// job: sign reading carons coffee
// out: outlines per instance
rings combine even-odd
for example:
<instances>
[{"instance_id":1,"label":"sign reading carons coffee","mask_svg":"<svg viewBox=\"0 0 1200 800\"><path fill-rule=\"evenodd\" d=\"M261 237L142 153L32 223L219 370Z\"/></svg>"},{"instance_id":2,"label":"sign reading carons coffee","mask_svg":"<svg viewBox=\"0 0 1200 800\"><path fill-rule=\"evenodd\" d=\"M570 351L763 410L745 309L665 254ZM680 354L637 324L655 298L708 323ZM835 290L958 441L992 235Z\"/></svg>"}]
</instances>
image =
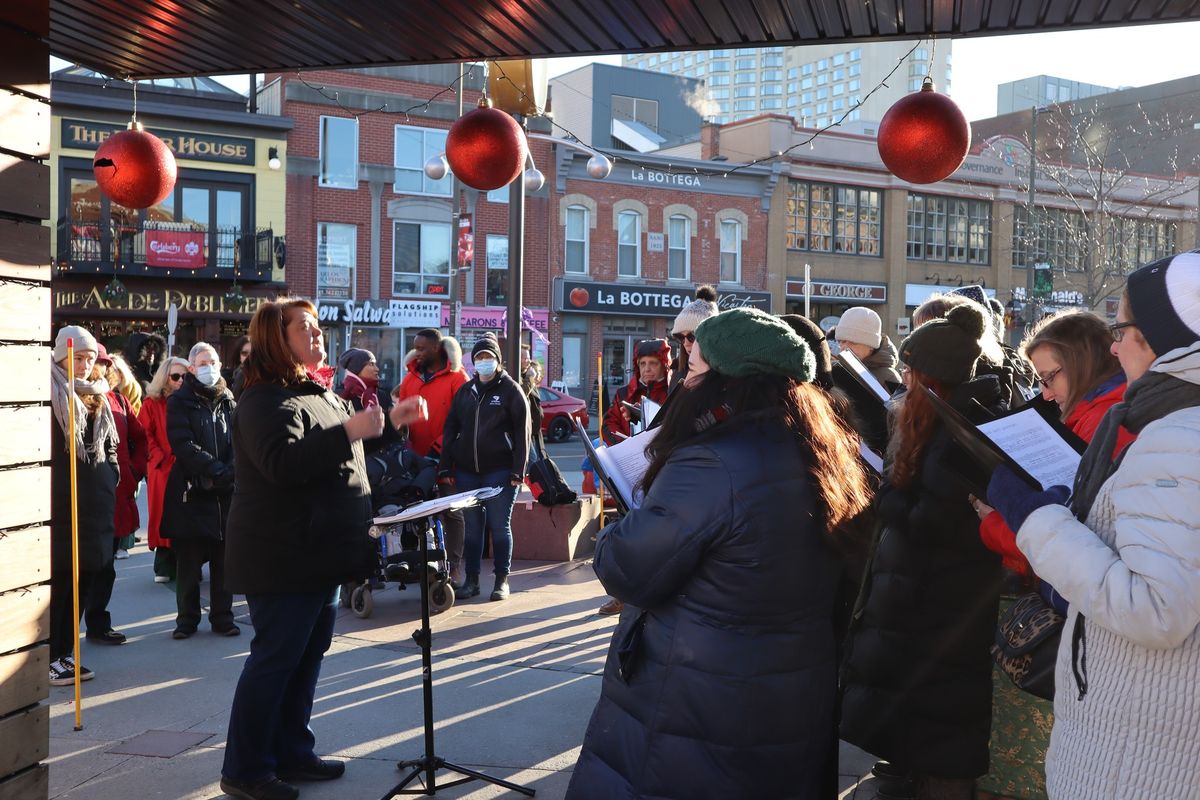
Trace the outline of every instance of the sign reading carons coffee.
<instances>
[{"instance_id":1,"label":"sign reading carons coffee","mask_svg":"<svg viewBox=\"0 0 1200 800\"><path fill-rule=\"evenodd\" d=\"M694 289L617 283L602 283L557 279L559 290L556 295L557 310L564 312L585 312L633 316L649 316L674 317L688 303L694 299ZM723 310L741 307L754 307L769 313L771 309L771 294L766 292L735 290L719 292L717 304Z\"/></svg>"}]
</instances>

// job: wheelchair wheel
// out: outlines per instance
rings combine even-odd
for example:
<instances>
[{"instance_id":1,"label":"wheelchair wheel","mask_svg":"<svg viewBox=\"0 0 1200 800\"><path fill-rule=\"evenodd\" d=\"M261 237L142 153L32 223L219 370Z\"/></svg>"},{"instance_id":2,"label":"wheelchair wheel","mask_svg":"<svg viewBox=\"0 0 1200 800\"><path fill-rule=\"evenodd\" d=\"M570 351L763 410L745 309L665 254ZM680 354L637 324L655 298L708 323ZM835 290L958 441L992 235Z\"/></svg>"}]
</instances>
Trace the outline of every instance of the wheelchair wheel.
<instances>
[{"instance_id":1,"label":"wheelchair wheel","mask_svg":"<svg viewBox=\"0 0 1200 800\"><path fill-rule=\"evenodd\" d=\"M351 594L350 607L355 616L361 619L367 618L372 614L374 603L373 594L369 586L364 584L356 587Z\"/></svg>"},{"instance_id":2,"label":"wheelchair wheel","mask_svg":"<svg viewBox=\"0 0 1200 800\"><path fill-rule=\"evenodd\" d=\"M431 585L429 589L429 600L431 613L441 613L451 608L455 601L455 595L454 590L448 579L444 580L439 580Z\"/></svg>"}]
</instances>

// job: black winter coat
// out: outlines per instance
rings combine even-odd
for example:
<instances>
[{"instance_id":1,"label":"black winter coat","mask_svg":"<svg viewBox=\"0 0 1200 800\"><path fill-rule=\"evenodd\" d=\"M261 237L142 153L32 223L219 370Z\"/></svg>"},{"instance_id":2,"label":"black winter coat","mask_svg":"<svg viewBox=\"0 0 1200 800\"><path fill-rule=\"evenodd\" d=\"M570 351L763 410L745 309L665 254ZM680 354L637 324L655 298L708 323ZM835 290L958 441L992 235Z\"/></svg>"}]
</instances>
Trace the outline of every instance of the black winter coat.
<instances>
[{"instance_id":1,"label":"black winter coat","mask_svg":"<svg viewBox=\"0 0 1200 800\"><path fill-rule=\"evenodd\" d=\"M464 385L455 393L443 432L443 451L439 466L439 474L451 474L455 469L478 474L507 470L512 480L519 481L524 479L527 464L530 436L530 411L523 389L504 371L500 369L490 381L481 383L477 376Z\"/></svg>"},{"instance_id":2,"label":"black winter coat","mask_svg":"<svg viewBox=\"0 0 1200 800\"><path fill-rule=\"evenodd\" d=\"M237 481L227 527L225 584L235 594L322 591L368 574L372 550L367 532L371 519L370 493L361 442L350 443L343 425L350 415L348 403L312 381L304 381L287 386L256 384L244 389L234 421L233 436Z\"/></svg>"},{"instance_id":3,"label":"black winter coat","mask_svg":"<svg viewBox=\"0 0 1200 800\"><path fill-rule=\"evenodd\" d=\"M234 458L232 442L232 420L235 404L232 394L222 382L210 389L200 384L193 375L187 374L181 387L167 398L166 422L168 439L175 457L164 492L161 531L171 539L190 540L202 539L223 540L234 484Z\"/></svg>"},{"instance_id":4,"label":"black winter coat","mask_svg":"<svg viewBox=\"0 0 1200 800\"><path fill-rule=\"evenodd\" d=\"M119 479L118 444L114 444L102 459L90 463L77 455L76 465L79 559L81 572L94 572L103 568L113 557L112 544L115 532L116 487ZM52 495L51 550L53 571L70 573L72 566L71 545L70 464L66 438L57 420L51 418L51 463ZM84 440L90 440L90 430Z\"/></svg>"},{"instance_id":5,"label":"black winter coat","mask_svg":"<svg viewBox=\"0 0 1200 800\"><path fill-rule=\"evenodd\" d=\"M903 490L884 485L878 496L878 513L882 529L848 645L843 680L841 737L870 753L922 775L968 779L987 773L992 695L992 664L989 652L996 625L1002 573L998 556L984 548L962 475L974 468L941 425L932 434L912 485ZM985 421L969 402L972 397L991 412L1001 411L998 381L987 375L956 388L950 403L975 422Z\"/></svg>"},{"instance_id":6,"label":"black winter coat","mask_svg":"<svg viewBox=\"0 0 1200 800\"><path fill-rule=\"evenodd\" d=\"M566 797L574 800L737 798L816 798L830 748L835 746L836 657L831 619L840 567L812 519L814 497L802 456L782 422L760 418L728 420L675 452L656 478L641 506L604 530L598 540L593 566L609 594L627 603L607 656L601 696L593 713ZM633 673L627 682L620 674L621 650L631 650ZM643 623L640 644L629 645Z\"/></svg>"}]
</instances>

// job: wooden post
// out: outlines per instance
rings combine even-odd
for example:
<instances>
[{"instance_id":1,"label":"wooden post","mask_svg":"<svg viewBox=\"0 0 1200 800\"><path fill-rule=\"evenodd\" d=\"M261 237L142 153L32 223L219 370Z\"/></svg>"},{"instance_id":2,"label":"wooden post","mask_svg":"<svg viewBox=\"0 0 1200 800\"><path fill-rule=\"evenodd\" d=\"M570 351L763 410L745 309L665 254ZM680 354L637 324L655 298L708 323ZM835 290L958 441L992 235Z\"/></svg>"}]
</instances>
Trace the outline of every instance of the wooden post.
<instances>
[{"instance_id":1,"label":"wooden post","mask_svg":"<svg viewBox=\"0 0 1200 800\"><path fill-rule=\"evenodd\" d=\"M603 390L603 356L601 350L597 355L597 377L598 385L597 416L598 423L597 427L600 432L601 444L604 444L602 434L604 409ZM600 503L599 522L600 529L604 528L605 524L604 509L604 486L603 481L596 480L597 488ZM595 474L596 464L592 466Z\"/></svg>"},{"instance_id":2,"label":"wooden post","mask_svg":"<svg viewBox=\"0 0 1200 800\"><path fill-rule=\"evenodd\" d=\"M0 5L0 144L5 168L0 169L0 317L0 372L21 377L0 390L0 439L0 571L0 753L0 796L44 800L48 793L49 714L48 709L48 640L50 592L50 426L53 422L50 406L51 277L49 220L51 115L49 101L49 0L31 0Z\"/></svg>"}]
</instances>

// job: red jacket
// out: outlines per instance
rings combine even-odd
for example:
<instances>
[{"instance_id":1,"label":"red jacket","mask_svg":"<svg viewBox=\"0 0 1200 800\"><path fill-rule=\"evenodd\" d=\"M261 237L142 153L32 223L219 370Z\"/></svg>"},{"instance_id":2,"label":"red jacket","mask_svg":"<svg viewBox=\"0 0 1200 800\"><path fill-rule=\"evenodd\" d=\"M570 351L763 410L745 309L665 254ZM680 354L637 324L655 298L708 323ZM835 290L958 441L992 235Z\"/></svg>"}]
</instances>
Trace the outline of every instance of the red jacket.
<instances>
[{"instance_id":1,"label":"red jacket","mask_svg":"<svg viewBox=\"0 0 1200 800\"><path fill-rule=\"evenodd\" d=\"M149 548L154 549L160 546L169 547L170 541L161 537L160 528L163 509L163 500L168 477L175 460L167 435L166 420L166 399L146 397L143 402L138 418L144 431L148 444L147 499L149 518L147 526Z\"/></svg>"},{"instance_id":2,"label":"red jacket","mask_svg":"<svg viewBox=\"0 0 1200 800\"><path fill-rule=\"evenodd\" d=\"M1016 534L1012 531L998 512L993 511L982 520L980 527L980 536L986 547L1002 556L1002 563L1005 568L1026 576L1032 574L1029 563L1016 545ZM1122 378L1119 384L1090 399L1082 399L1064 422L1069 429L1086 442L1090 443L1103 417L1111 407L1122 400L1127 384ZM1136 437L1123 428L1119 431L1113 455L1115 459Z\"/></svg>"},{"instance_id":3,"label":"red jacket","mask_svg":"<svg viewBox=\"0 0 1200 800\"><path fill-rule=\"evenodd\" d=\"M117 391L107 395L119 439L118 462L120 477L116 492L114 519L116 538L121 538L136 531L140 524L136 498L137 487L147 472L148 452L147 437L143 427L127 399Z\"/></svg>"},{"instance_id":4,"label":"red jacket","mask_svg":"<svg viewBox=\"0 0 1200 800\"><path fill-rule=\"evenodd\" d=\"M442 434L454 395L468 381L468 377L461 365L461 349L455 339L448 337L443 340L446 352L446 366L425 382L414 358L406 358L408 372L400 386L397 398L401 400L416 396L422 396L428 405L429 419L409 424L409 445L419 456L440 455L442 447Z\"/></svg>"},{"instance_id":5,"label":"red jacket","mask_svg":"<svg viewBox=\"0 0 1200 800\"><path fill-rule=\"evenodd\" d=\"M622 413L622 401L635 405L639 403L643 396L648 396L653 401L660 404L665 403L669 388L669 376L647 387L635 378L629 385L621 387L615 394L614 400L605 413L601 431L602 437L606 445L613 445L630 435L631 426ZM613 435L619 432L621 436Z\"/></svg>"}]
</instances>

